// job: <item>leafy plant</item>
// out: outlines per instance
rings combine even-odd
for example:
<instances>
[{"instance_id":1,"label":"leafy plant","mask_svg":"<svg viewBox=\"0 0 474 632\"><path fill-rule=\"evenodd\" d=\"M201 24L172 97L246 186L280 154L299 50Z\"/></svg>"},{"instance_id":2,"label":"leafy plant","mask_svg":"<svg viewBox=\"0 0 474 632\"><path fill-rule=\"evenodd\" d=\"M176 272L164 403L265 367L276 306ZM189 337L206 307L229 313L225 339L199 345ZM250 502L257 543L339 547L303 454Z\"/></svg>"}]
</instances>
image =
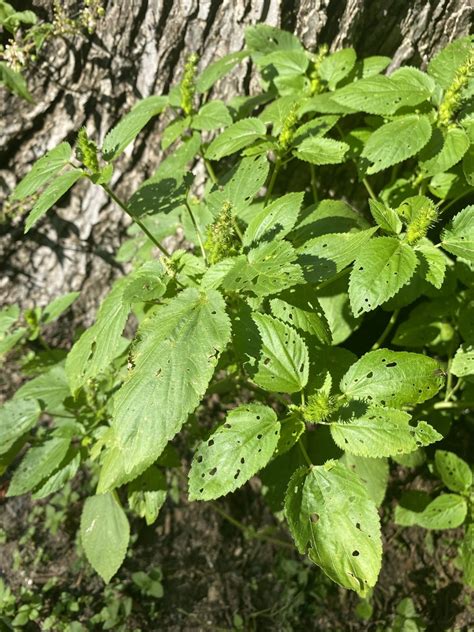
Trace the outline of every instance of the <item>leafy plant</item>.
<instances>
[{"instance_id":1,"label":"leafy plant","mask_svg":"<svg viewBox=\"0 0 474 632\"><path fill-rule=\"evenodd\" d=\"M452 43L430 61L427 72L408 66L383 75L391 59L382 56L357 60L355 50L307 52L295 36L262 24L246 30L246 50L229 55L197 73L197 57L191 55L182 80L167 96L151 96L139 102L106 136L100 150L84 129L79 132L75 152L66 141L40 158L12 193L13 201L35 200L24 224L27 232L76 182L87 180L103 188L133 221L129 236L116 258L131 262L132 272L116 281L101 305L94 324L78 338L68 353L36 348L30 335L30 374L35 374L2 409L5 420L0 432L4 468L27 448L11 479L8 495L28 493L41 498L60 488L85 466L97 477L97 494L84 502L80 535L88 560L107 582L121 566L130 539L126 508L153 523L166 497L166 467L178 467L190 448L195 451L189 472L189 498L196 501L217 499L235 490L260 471L271 507L284 513L296 546L337 583L364 596L376 583L383 557L379 513L388 479L389 459L408 463L448 435L451 424L473 423L474 207L458 202L472 191L473 158L472 78L474 51L470 36ZM126 201L110 188L115 161L153 118L166 112L171 118L160 139L163 147L172 149L156 170ZM259 73L261 92L250 96L238 95L227 103L209 98L213 85L248 56ZM462 465L462 481L452 468L457 456L434 458L444 484L455 491L465 519L473 498L466 493L467 466ZM221 424L198 423L189 446L174 442L190 417L206 420L205 399L216 392L227 415ZM28 337L13 306L2 312L7 349ZM168 251L162 241L180 226L195 249ZM132 341L122 335L131 312L139 323ZM202 165L209 176L203 187L194 182L194 170ZM472 565L472 525L467 524L466 547ZM51 423L37 425L46 414Z\"/></svg>"}]
</instances>

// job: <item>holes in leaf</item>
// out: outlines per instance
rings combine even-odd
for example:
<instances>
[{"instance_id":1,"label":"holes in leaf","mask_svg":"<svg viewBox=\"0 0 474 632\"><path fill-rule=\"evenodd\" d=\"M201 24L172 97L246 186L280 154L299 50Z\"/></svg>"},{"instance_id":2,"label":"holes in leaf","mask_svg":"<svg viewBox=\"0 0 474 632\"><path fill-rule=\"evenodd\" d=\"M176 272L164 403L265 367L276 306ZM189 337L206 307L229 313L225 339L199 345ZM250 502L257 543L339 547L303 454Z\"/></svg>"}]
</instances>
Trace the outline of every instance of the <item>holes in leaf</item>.
<instances>
[{"instance_id":1,"label":"holes in leaf","mask_svg":"<svg viewBox=\"0 0 474 632\"><path fill-rule=\"evenodd\" d=\"M261 440L263 436L263 435L259 433L256 438L258 439L256 440Z\"/></svg>"},{"instance_id":2,"label":"holes in leaf","mask_svg":"<svg viewBox=\"0 0 474 632\"><path fill-rule=\"evenodd\" d=\"M366 375L366 379L369 379L373 377L373 373L372 371L370 372Z\"/></svg>"},{"instance_id":3,"label":"holes in leaf","mask_svg":"<svg viewBox=\"0 0 474 632\"><path fill-rule=\"evenodd\" d=\"M230 423L225 423L223 426L224 428L229 429L232 427Z\"/></svg>"},{"instance_id":4,"label":"holes in leaf","mask_svg":"<svg viewBox=\"0 0 474 632\"><path fill-rule=\"evenodd\" d=\"M204 460L203 459L202 455L199 455L197 458L197 462L200 463Z\"/></svg>"},{"instance_id":5,"label":"holes in leaf","mask_svg":"<svg viewBox=\"0 0 474 632\"><path fill-rule=\"evenodd\" d=\"M209 447L212 447L214 445L214 441L213 439L209 439L208 444Z\"/></svg>"},{"instance_id":6,"label":"holes in leaf","mask_svg":"<svg viewBox=\"0 0 474 632\"><path fill-rule=\"evenodd\" d=\"M209 472L209 475L212 476L214 476L216 473L217 472L217 468L216 467L212 468Z\"/></svg>"},{"instance_id":7,"label":"holes in leaf","mask_svg":"<svg viewBox=\"0 0 474 632\"><path fill-rule=\"evenodd\" d=\"M268 366L268 365L270 362L270 358L266 357L268 358L265 358L263 361L264 366Z\"/></svg>"},{"instance_id":8,"label":"holes in leaf","mask_svg":"<svg viewBox=\"0 0 474 632\"><path fill-rule=\"evenodd\" d=\"M361 530L361 526L359 522L356 523L356 528L360 530Z\"/></svg>"},{"instance_id":9,"label":"holes in leaf","mask_svg":"<svg viewBox=\"0 0 474 632\"><path fill-rule=\"evenodd\" d=\"M239 468L236 472L235 476L234 474L234 478L235 480L239 477L240 473L241 470Z\"/></svg>"},{"instance_id":10,"label":"holes in leaf","mask_svg":"<svg viewBox=\"0 0 474 632\"><path fill-rule=\"evenodd\" d=\"M245 459L243 456L240 460L241 464L244 464L245 463Z\"/></svg>"},{"instance_id":11,"label":"holes in leaf","mask_svg":"<svg viewBox=\"0 0 474 632\"><path fill-rule=\"evenodd\" d=\"M389 368L397 366L397 362L393 361L395 362L391 362L385 365L387 366L385 367Z\"/></svg>"},{"instance_id":12,"label":"holes in leaf","mask_svg":"<svg viewBox=\"0 0 474 632\"><path fill-rule=\"evenodd\" d=\"M313 513L312 515L311 513L310 519L313 524L315 524L319 521L320 517L319 514L315 513Z\"/></svg>"},{"instance_id":13,"label":"holes in leaf","mask_svg":"<svg viewBox=\"0 0 474 632\"><path fill-rule=\"evenodd\" d=\"M352 553L352 556L357 557L361 554L359 552L358 550L354 550Z\"/></svg>"}]
</instances>

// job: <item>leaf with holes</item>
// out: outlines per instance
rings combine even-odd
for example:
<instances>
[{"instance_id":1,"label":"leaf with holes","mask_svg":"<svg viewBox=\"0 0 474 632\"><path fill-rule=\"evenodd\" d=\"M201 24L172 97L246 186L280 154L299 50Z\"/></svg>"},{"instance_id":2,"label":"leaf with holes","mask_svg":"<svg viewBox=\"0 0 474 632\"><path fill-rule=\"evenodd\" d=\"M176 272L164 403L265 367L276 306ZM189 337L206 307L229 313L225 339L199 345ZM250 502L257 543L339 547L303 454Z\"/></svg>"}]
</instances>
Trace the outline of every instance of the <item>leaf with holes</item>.
<instances>
[{"instance_id":1,"label":"leaf with holes","mask_svg":"<svg viewBox=\"0 0 474 632\"><path fill-rule=\"evenodd\" d=\"M452 361L451 371L456 377L462 378L471 377L470 381L474 381L474 345L465 343L458 349Z\"/></svg>"},{"instance_id":2,"label":"leaf with holes","mask_svg":"<svg viewBox=\"0 0 474 632\"><path fill-rule=\"evenodd\" d=\"M84 504L81 518L80 531L81 539L87 559L96 572L101 576L105 583L109 582L119 569L125 557L129 541L129 523L116 495L110 494L98 495L87 498Z\"/></svg>"},{"instance_id":3,"label":"leaf with holes","mask_svg":"<svg viewBox=\"0 0 474 632\"><path fill-rule=\"evenodd\" d=\"M438 363L432 358L419 354L408 352L396 352L386 349L379 349L367 353L351 366L342 379L340 386L341 390L348 398L365 400L369 399L384 406L394 406L413 405L424 402L434 396L443 387L444 379L440 373Z\"/></svg>"},{"instance_id":4,"label":"leaf with holes","mask_svg":"<svg viewBox=\"0 0 474 632\"><path fill-rule=\"evenodd\" d=\"M231 125L212 141L206 151L206 158L213 160L219 160L240 150L257 140L265 137L266 133L266 127L264 123L258 119L254 118L247 118L239 121Z\"/></svg>"},{"instance_id":5,"label":"leaf with holes","mask_svg":"<svg viewBox=\"0 0 474 632\"><path fill-rule=\"evenodd\" d=\"M303 340L293 328L270 316L256 313L252 317L258 328L261 339L262 346L256 372L252 377L253 381L259 386L267 391L290 393L302 391L308 380L309 361L307 348Z\"/></svg>"},{"instance_id":6,"label":"leaf with holes","mask_svg":"<svg viewBox=\"0 0 474 632\"><path fill-rule=\"evenodd\" d=\"M424 177L433 176L447 171L461 160L471 144L465 131L457 127L453 127L448 129L444 138L439 130L435 130L430 141L425 147L420 154L420 167L423 173Z\"/></svg>"},{"instance_id":7,"label":"leaf with holes","mask_svg":"<svg viewBox=\"0 0 474 632\"><path fill-rule=\"evenodd\" d=\"M391 233L400 234L402 227L402 223L395 210L376 200L369 199L369 205L372 216L379 226L384 230Z\"/></svg>"},{"instance_id":8,"label":"leaf with holes","mask_svg":"<svg viewBox=\"0 0 474 632\"><path fill-rule=\"evenodd\" d=\"M279 456L289 451L297 442L306 430L306 426L304 422L298 414L292 414L281 421L280 435L279 438L278 443L275 449L275 456Z\"/></svg>"},{"instance_id":9,"label":"leaf with holes","mask_svg":"<svg viewBox=\"0 0 474 632\"><path fill-rule=\"evenodd\" d=\"M192 128L200 130L212 130L232 124L232 118L227 107L222 101L217 100L206 104L201 108L192 121Z\"/></svg>"},{"instance_id":10,"label":"leaf with holes","mask_svg":"<svg viewBox=\"0 0 474 632\"><path fill-rule=\"evenodd\" d=\"M417 154L429 141L432 131L430 120L427 116L414 114L401 117L378 128L369 138L360 157L367 159L373 163L367 170L368 174L376 173L401 162Z\"/></svg>"},{"instance_id":11,"label":"leaf with holes","mask_svg":"<svg viewBox=\"0 0 474 632\"><path fill-rule=\"evenodd\" d=\"M350 470L355 473L366 487L369 495L378 508L384 500L389 478L389 467L388 460L384 458L370 458L352 455L354 454L345 453L340 459L346 466Z\"/></svg>"},{"instance_id":12,"label":"leaf with holes","mask_svg":"<svg viewBox=\"0 0 474 632\"><path fill-rule=\"evenodd\" d=\"M413 452L419 447L428 445L442 439L442 435L435 431L430 425L423 421L418 422L416 426L410 424L410 415L404 411L375 405L360 401L353 401L339 409L335 415L336 419L331 422L331 434L336 444L342 449L354 455L375 458L396 456Z\"/></svg>"},{"instance_id":13,"label":"leaf with holes","mask_svg":"<svg viewBox=\"0 0 474 632\"><path fill-rule=\"evenodd\" d=\"M316 165L322 165L342 163L350 147L346 143L328 138L322 138L311 136L304 139L294 150L294 156L306 162Z\"/></svg>"},{"instance_id":14,"label":"leaf with holes","mask_svg":"<svg viewBox=\"0 0 474 632\"><path fill-rule=\"evenodd\" d=\"M353 68L356 62L356 53L354 49L350 48L346 48L335 52L324 58L319 67L319 76L327 83L330 90L334 90L339 82L349 74Z\"/></svg>"},{"instance_id":15,"label":"leaf with holes","mask_svg":"<svg viewBox=\"0 0 474 632\"><path fill-rule=\"evenodd\" d=\"M430 62L428 66L428 72L437 82L442 88L446 89L450 86L454 79L459 67L467 61L472 53L472 36L468 36L456 40L450 43L437 54Z\"/></svg>"},{"instance_id":16,"label":"leaf with holes","mask_svg":"<svg viewBox=\"0 0 474 632\"><path fill-rule=\"evenodd\" d=\"M435 464L436 470L444 484L452 491L462 493L468 491L473 482L473 475L470 467L465 461L452 452L441 450L437 450L435 454Z\"/></svg>"},{"instance_id":17,"label":"leaf with holes","mask_svg":"<svg viewBox=\"0 0 474 632\"><path fill-rule=\"evenodd\" d=\"M331 334L328 322L314 290L310 285L300 285L285 291L276 298L270 300L271 313L277 318L301 331L314 335L322 342L326 344L331 344Z\"/></svg>"},{"instance_id":18,"label":"leaf with holes","mask_svg":"<svg viewBox=\"0 0 474 632\"><path fill-rule=\"evenodd\" d=\"M296 223L298 218L304 195L303 193L290 193L275 200L254 216L249 223L245 232L243 242L244 246L250 246L259 242L268 241L275 239L282 239L289 233Z\"/></svg>"},{"instance_id":19,"label":"leaf with holes","mask_svg":"<svg viewBox=\"0 0 474 632\"><path fill-rule=\"evenodd\" d=\"M447 265L449 261L445 254L427 240L423 240L420 244L416 244L415 250L421 254L426 264L425 280L438 289L442 287L445 277Z\"/></svg>"},{"instance_id":20,"label":"leaf with holes","mask_svg":"<svg viewBox=\"0 0 474 632\"><path fill-rule=\"evenodd\" d=\"M443 231L442 236L442 247L449 252L470 262L474 262L474 204L465 208L454 217L448 228Z\"/></svg>"},{"instance_id":21,"label":"leaf with holes","mask_svg":"<svg viewBox=\"0 0 474 632\"><path fill-rule=\"evenodd\" d=\"M230 411L224 424L217 429L208 440L201 443L198 447L194 457L189 475L189 495L191 500L209 500L221 497L235 490L246 482L268 463L276 448L280 433L280 426L275 413L271 408L260 404L247 404Z\"/></svg>"},{"instance_id":22,"label":"leaf with holes","mask_svg":"<svg viewBox=\"0 0 474 632\"><path fill-rule=\"evenodd\" d=\"M365 487L357 475L338 462L329 460L325 465L298 469L292 477L288 486L285 502L285 512L292 535L300 552L305 553L334 581L346 588L354 590L363 596L376 582L381 567L382 547L378 512Z\"/></svg>"},{"instance_id":23,"label":"leaf with holes","mask_svg":"<svg viewBox=\"0 0 474 632\"><path fill-rule=\"evenodd\" d=\"M219 357L230 337L230 326L221 294L213 290L204 293L189 287L152 314L141 324L132 357L133 368L129 372L127 379L114 398L114 411L111 437L104 457L98 490L103 492L134 479L153 463L199 403L213 374Z\"/></svg>"},{"instance_id":24,"label":"leaf with holes","mask_svg":"<svg viewBox=\"0 0 474 632\"><path fill-rule=\"evenodd\" d=\"M397 507L395 513L395 522L404 526L418 525L426 529L446 529L459 527L465 520L467 513L467 504L465 498L456 494L442 494L426 505L421 512L400 506Z\"/></svg>"},{"instance_id":25,"label":"leaf with holes","mask_svg":"<svg viewBox=\"0 0 474 632\"><path fill-rule=\"evenodd\" d=\"M350 276L349 295L353 314L358 317L364 312L371 311L391 298L405 285L409 282L415 271L418 261L413 248L397 239L390 237L379 237L373 239L362 247L356 259Z\"/></svg>"}]
</instances>

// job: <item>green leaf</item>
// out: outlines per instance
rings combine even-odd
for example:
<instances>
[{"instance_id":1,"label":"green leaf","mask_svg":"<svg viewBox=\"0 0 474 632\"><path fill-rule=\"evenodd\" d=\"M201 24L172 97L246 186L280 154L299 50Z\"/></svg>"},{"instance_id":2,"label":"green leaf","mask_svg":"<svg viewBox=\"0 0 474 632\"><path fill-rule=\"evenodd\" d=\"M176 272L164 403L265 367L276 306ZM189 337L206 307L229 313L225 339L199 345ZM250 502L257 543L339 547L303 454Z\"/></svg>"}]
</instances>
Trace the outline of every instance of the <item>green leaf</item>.
<instances>
[{"instance_id":1,"label":"green leaf","mask_svg":"<svg viewBox=\"0 0 474 632\"><path fill-rule=\"evenodd\" d=\"M200 93L206 92L221 78L227 74L236 66L238 62L248 56L249 52L245 50L232 53L225 56L213 63L203 70L196 80L196 90Z\"/></svg>"},{"instance_id":2,"label":"green leaf","mask_svg":"<svg viewBox=\"0 0 474 632\"><path fill-rule=\"evenodd\" d=\"M58 467L64 458L69 448L71 440L71 434L67 433L63 436L54 436L48 439L42 444L30 448L15 471L12 478L8 489L7 496L9 497L21 495L30 491L35 487Z\"/></svg>"},{"instance_id":3,"label":"green leaf","mask_svg":"<svg viewBox=\"0 0 474 632\"><path fill-rule=\"evenodd\" d=\"M425 422L421 421L415 426L410 425L410 415L403 411L395 409L366 404L365 402L351 402L338 410L336 414L338 420L331 422L331 434L336 444L342 449L354 455L375 458L386 457L413 452L419 447L428 445L444 438Z\"/></svg>"},{"instance_id":4,"label":"green leaf","mask_svg":"<svg viewBox=\"0 0 474 632\"><path fill-rule=\"evenodd\" d=\"M341 392L351 399L370 399L384 406L394 406L413 405L424 402L434 396L442 387L444 380L439 374L439 367L437 361L424 355L408 352L396 352L386 349L379 349L367 353L351 366L340 383Z\"/></svg>"},{"instance_id":5,"label":"green leaf","mask_svg":"<svg viewBox=\"0 0 474 632\"><path fill-rule=\"evenodd\" d=\"M355 473L364 485L370 497L378 508L381 505L385 496L389 477L389 467L387 459L381 458L368 458L345 453L341 459L348 469Z\"/></svg>"},{"instance_id":6,"label":"green leaf","mask_svg":"<svg viewBox=\"0 0 474 632\"><path fill-rule=\"evenodd\" d=\"M167 490L166 477L157 467L151 466L142 474L128 485L128 500L130 508L140 517L145 518L146 524L151 526L156 520L160 510L166 500Z\"/></svg>"},{"instance_id":7,"label":"green leaf","mask_svg":"<svg viewBox=\"0 0 474 632\"><path fill-rule=\"evenodd\" d=\"M341 50L337 51L324 58L321 63L318 70L320 77L327 83L330 90L334 90L338 83L350 73L356 62L356 55L355 50L351 48Z\"/></svg>"},{"instance_id":8,"label":"green leaf","mask_svg":"<svg viewBox=\"0 0 474 632\"><path fill-rule=\"evenodd\" d=\"M268 315L254 313L253 319L257 326L261 338L262 346L256 372L252 376L253 381L263 389L274 392L292 393L301 391L308 381L309 361L307 348L302 338L293 328Z\"/></svg>"},{"instance_id":9,"label":"green leaf","mask_svg":"<svg viewBox=\"0 0 474 632\"><path fill-rule=\"evenodd\" d=\"M32 495L33 500L41 499L49 495L57 492L63 489L66 483L73 479L79 468L81 461L81 455L77 448L70 447L63 460L53 472L47 476L45 480L35 490Z\"/></svg>"},{"instance_id":10,"label":"green leaf","mask_svg":"<svg viewBox=\"0 0 474 632\"><path fill-rule=\"evenodd\" d=\"M435 453L435 463L436 469L444 484L452 491L461 493L469 490L473 482L473 475L470 467L465 461L452 452L438 449Z\"/></svg>"},{"instance_id":11,"label":"green leaf","mask_svg":"<svg viewBox=\"0 0 474 632\"><path fill-rule=\"evenodd\" d=\"M463 172L467 182L470 186L474 186L474 144L471 144L468 149L463 159Z\"/></svg>"},{"instance_id":12,"label":"green leaf","mask_svg":"<svg viewBox=\"0 0 474 632\"><path fill-rule=\"evenodd\" d=\"M474 376L474 345L466 343L461 346L457 351L453 359L451 367L451 372L456 376L460 378L463 377Z\"/></svg>"},{"instance_id":13,"label":"green leaf","mask_svg":"<svg viewBox=\"0 0 474 632\"><path fill-rule=\"evenodd\" d=\"M221 100L216 100L208 103L201 107L197 115L193 117L192 124L192 128L200 130L213 130L221 127L225 127L232 124L232 118L226 105Z\"/></svg>"},{"instance_id":14,"label":"green leaf","mask_svg":"<svg viewBox=\"0 0 474 632\"><path fill-rule=\"evenodd\" d=\"M329 325L333 345L338 345L345 341L358 327L360 323L360 319L356 319L351 312L347 288L348 279L342 278L330 283L328 286L317 291L318 299Z\"/></svg>"},{"instance_id":15,"label":"green leaf","mask_svg":"<svg viewBox=\"0 0 474 632\"><path fill-rule=\"evenodd\" d=\"M464 522L467 512L467 504L464 498L456 494L442 494L427 505L423 510L418 512L398 506L396 509L395 516L395 522L405 526L418 525L426 529L442 529L457 528Z\"/></svg>"},{"instance_id":16,"label":"green leaf","mask_svg":"<svg viewBox=\"0 0 474 632\"><path fill-rule=\"evenodd\" d=\"M290 481L285 501L285 511L291 532L300 552L305 553L336 583L365 595L370 587L375 586L381 565L382 547L378 512L365 487L356 474L348 470L343 464L329 460L325 465L298 469Z\"/></svg>"},{"instance_id":17,"label":"green leaf","mask_svg":"<svg viewBox=\"0 0 474 632\"><path fill-rule=\"evenodd\" d=\"M66 362L66 371L72 392L76 393L89 379L93 379L109 368L112 360L123 348L121 336L127 320L131 305L123 301L122 297L125 288L129 282L129 278L121 278L114 286L101 305L97 314L96 321L89 329L85 331L69 352Z\"/></svg>"},{"instance_id":18,"label":"green leaf","mask_svg":"<svg viewBox=\"0 0 474 632\"><path fill-rule=\"evenodd\" d=\"M225 495L240 487L268 463L274 452L278 442L280 431L280 426L275 413L271 408L260 404L248 404L234 409L229 412L224 423L211 435L208 441L203 441L198 447L194 457L189 475L189 500L211 500Z\"/></svg>"},{"instance_id":19,"label":"green leaf","mask_svg":"<svg viewBox=\"0 0 474 632\"><path fill-rule=\"evenodd\" d=\"M386 205L381 202L375 200L369 199L369 205L372 216L378 225L384 230L391 233L400 234L402 227L402 223L395 210Z\"/></svg>"},{"instance_id":20,"label":"green leaf","mask_svg":"<svg viewBox=\"0 0 474 632\"><path fill-rule=\"evenodd\" d=\"M102 147L102 152L103 156L106 161L111 161L118 157L135 138L151 119L161 113L168 104L168 97L154 95L146 98L138 102L127 115L125 115L115 127L106 134Z\"/></svg>"},{"instance_id":21,"label":"green leaf","mask_svg":"<svg viewBox=\"0 0 474 632\"><path fill-rule=\"evenodd\" d=\"M70 146L66 141L59 145L48 152L42 157L36 161L31 169L15 188L11 196L13 200L21 200L35 193L44 185L59 171L67 164L70 159L72 154L72 150Z\"/></svg>"},{"instance_id":22,"label":"green leaf","mask_svg":"<svg viewBox=\"0 0 474 632\"><path fill-rule=\"evenodd\" d=\"M445 229L442 234L442 245L444 249L458 257L461 257L471 262L474 262L474 204L465 208L454 217L448 228Z\"/></svg>"},{"instance_id":23,"label":"green leaf","mask_svg":"<svg viewBox=\"0 0 474 632\"><path fill-rule=\"evenodd\" d=\"M464 581L469 587L474 587L474 523L467 526L462 545L462 559L464 575Z\"/></svg>"},{"instance_id":24,"label":"green leaf","mask_svg":"<svg viewBox=\"0 0 474 632\"><path fill-rule=\"evenodd\" d=\"M335 164L343 162L349 147L346 143L327 138L321 138L312 136L304 139L293 152L296 157L302 160L316 165Z\"/></svg>"},{"instance_id":25,"label":"green leaf","mask_svg":"<svg viewBox=\"0 0 474 632\"><path fill-rule=\"evenodd\" d=\"M13 399L6 402L0 409L0 454L4 454L8 452L15 442L19 439L35 425L40 415L41 411L37 401L27 400Z\"/></svg>"},{"instance_id":26,"label":"green leaf","mask_svg":"<svg viewBox=\"0 0 474 632\"><path fill-rule=\"evenodd\" d=\"M289 233L297 221L301 206L303 202L304 193L289 193L276 199L254 216L250 221L244 235L243 246L249 246L260 241L271 241L274 239L281 239Z\"/></svg>"},{"instance_id":27,"label":"green leaf","mask_svg":"<svg viewBox=\"0 0 474 632\"><path fill-rule=\"evenodd\" d=\"M471 54L472 48L472 35L464 38L457 39L449 44L432 59L428 66L428 72L437 82L444 89L448 88L453 81L460 65L464 64L468 59Z\"/></svg>"},{"instance_id":28,"label":"green leaf","mask_svg":"<svg viewBox=\"0 0 474 632\"><path fill-rule=\"evenodd\" d=\"M468 149L470 144L469 138L464 130L458 127L451 127L447 131L444 138L440 130L434 130L433 135L430 141L424 148L420 154L420 168L422 169L424 177L432 176L447 171L461 160Z\"/></svg>"},{"instance_id":29,"label":"green leaf","mask_svg":"<svg viewBox=\"0 0 474 632\"><path fill-rule=\"evenodd\" d=\"M111 438L104 460L98 487L99 491L105 491L135 478L157 459L167 444L181 428L190 413L196 408L204 394L215 369L220 354L230 338L230 327L223 299L218 292L211 290L204 294L193 288L187 288L166 305L159 307L151 316L143 321L138 332L138 341L134 346L132 358L133 365L124 384L115 396Z\"/></svg>"},{"instance_id":30,"label":"green leaf","mask_svg":"<svg viewBox=\"0 0 474 632\"><path fill-rule=\"evenodd\" d=\"M263 54L267 54L279 50L285 51L288 50L303 50L302 44L296 36L291 33L269 25L263 24L259 24L254 26L250 26L245 29L245 40L247 48L252 54L253 59L258 61Z\"/></svg>"},{"instance_id":31,"label":"green leaf","mask_svg":"<svg viewBox=\"0 0 474 632\"><path fill-rule=\"evenodd\" d=\"M443 343L451 344L453 333L451 322L456 304L451 302L439 301L421 302L410 312L409 317L400 324L392 340L392 344L399 346L420 348L427 346L434 348Z\"/></svg>"},{"instance_id":32,"label":"green leaf","mask_svg":"<svg viewBox=\"0 0 474 632\"><path fill-rule=\"evenodd\" d=\"M295 445L306 429L306 426L304 422L298 414L291 414L281 421L280 434L278 443L275 449L275 456L279 456L287 452Z\"/></svg>"},{"instance_id":33,"label":"green leaf","mask_svg":"<svg viewBox=\"0 0 474 632\"><path fill-rule=\"evenodd\" d=\"M69 386L63 365L56 365L44 373L25 383L19 388L15 394L15 399L26 400L34 400L38 401L42 409L53 415L56 413L61 413L65 410L62 405L65 399L71 395Z\"/></svg>"},{"instance_id":34,"label":"green leaf","mask_svg":"<svg viewBox=\"0 0 474 632\"><path fill-rule=\"evenodd\" d=\"M60 296L55 299L44 308L41 318L41 322L44 324L49 324L61 316L79 296L81 292L71 292L61 296Z\"/></svg>"},{"instance_id":35,"label":"green leaf","mask_svg":"<svg viewBox=\"0 0 474 632\"><path fill-rule=\"evenodd\" d=\"M164 150L171 146L175 141L183 135L186 130L190 128L191 118L189 117L174 119L163 131L161 139L161 145Z\"/></svg>"},{"instance_id":36,"label":"green leaf","mask_svg":"<svg viewBox=\"0 0 474 632\"><path fill-rule=\"evenodd\" d=\"M81 517L80 534L85 553L90 564L106 583L115 575L124 560L128 546L130 533L128 520L115 494L108 493L87 498L84 504Z\"/></svg>"},{"instance_id":37,"label":"green leaf","mask_svg":"<svg viewBox=\"0 0 474 632\"><path fill-rule=\"evenodd\" d=\"M429 91L423 85L414 86L411 81L394 80L388 76L377 75L359 80L336 91L331 97L336 103L354 110L372 114L385 115L393 114L402 107L418 105L430 97Z\"/></svg>"},{"instance_id":38,"label":"green leaf","mask_svg":"<svg viewBox=\"0 0 474 632\"><path fill-rule=\"evenodd\" d=\"M435 93L436 86L435 81L427 74L414 67L404 66L399 68L390 75L390 79L399 85L402 91L405 92L409 90L409 86L412 85L415 91L421 93L425 93L427 99Z\"/></svg>"},{"instance_id":39,"label":"green leaf","mask_svg":"<svg viewBox=\"0 0 474 632\"><path fill-rule=\"evenodd\" d=\"M324 312L316 296L314 289L308 285L302 285L290 289L270 301L271 310L273 315L277 318L301 331L314 335L322 342L326 344L331 344L331 334L328 322Z\"/></svg>"},{"instance_id":40,"label":"green leaf","mask_svg":"<svg viewBox=\"0 0 474 632\"><path fill-rule=\"evenodd\" d=\"M334 276L354 261L361 249L376 231L376 227L356 232L325 234L310 240L297 249L299 262L303 269L305 278L308 283L318 283Z\"/></svg>"},{"instance_id":41,"label":"green leaf","mask_svg":"<svg viewBox=\"0 0 474 632\"><path fill-rule=\"evenodd\" d=\"M418 153L428 142L431 136L432 130L429 118L424 115L413 114L400 117L393 121L385 124L378 128L370 137L365 146L361 156L375 163L366 170L368 174L376 173L411 157Z\"/></svg>"},{"instance_id":42,"label":"green leaf","mask_svg":"<svg viewBox=\"0 0 474 632\"><path fill-rule=\"evenodd\" d=\"M26 79L21 73L14 70L6 63L0 61L0 83L4 83L7 88L12 92L31 103L35 101L34 100L27 87Z\"/></svg>"},{"instance_id":43,"label":"green leaf","mask_svg":"<svg viewBox=\"0 0 474 632\"><path fill-rule=\"evenodd\" d=\"M443 284L445 278L447 263L447 257L437 248L427 240L425 240L419 244L415 248L417 252L420 252L427 266L425 277L426 280L436 288L440 289Z\"/></svg>"},{"instance_id":44,"label":"green leaf","mask_svg":"<svg viewBox=\"0 0 474 632\"><path fill-rule=\"evenodd\" d=\"M266 135L266 127L263 122L256 118L245 118L231 125L226 129L216 138L211 143L207 149L205 154L207 159L214 160L219 160L240 150Z\"/></svg>"},{"instance_id":45,"label":"green leaf","mask_svg":"<svg viewBox=\"0 0 474 632\"><path fill-rule=\"evenodd\" d=\"M82 171L78 169L71 169L61 174L51 182L51 183L39 197L26 219L24 232L27 233L30 229L83 175Z\"/></svg>"},{"instance_id":46,"label":"green leaf","mask_svg":"<svg viewBox=\"0 0 474 632\"><path fill-rule=\"evenodd\" d=\"M379 237L372 239L362 247L351 272L349 288L349 294L352 310L355 316L371 311L392 297L404 286L409 282L414 273L418 263L416 255L412 247L396 238L388 237Z\"/></svg>"}]
</instances>

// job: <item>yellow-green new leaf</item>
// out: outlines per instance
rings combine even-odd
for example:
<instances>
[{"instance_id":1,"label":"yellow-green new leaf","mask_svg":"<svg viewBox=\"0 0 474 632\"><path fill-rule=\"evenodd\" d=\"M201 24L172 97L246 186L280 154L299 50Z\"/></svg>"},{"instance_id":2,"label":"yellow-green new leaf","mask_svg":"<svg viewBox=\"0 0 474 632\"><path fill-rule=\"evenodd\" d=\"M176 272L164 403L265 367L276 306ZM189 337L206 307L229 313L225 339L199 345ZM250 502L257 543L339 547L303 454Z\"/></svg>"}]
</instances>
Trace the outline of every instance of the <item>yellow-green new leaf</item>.
<instances>
[{"instance_id":1,"label":"yellow-green new leaf","mask_svg":"<svg viewBox=\"0 0 474 632\"><path fill-rule=\"evenodd\" d=\"M474 263L474 204L464 209L454 217L448 228L443 231L442 236L442 245L444 249L453 254Z\"/></svg>"},{"instance_id":2,"label":"yellow-green new leaf","mask_svg":"<svg viewBox=\"0 0 474 632\"><path fill-rule=\"evenodd\" d=\"M461 493L467 491L471 487L473 480L473 475L470 467L465 461L452 452L441 450L437 450L435 454L435 463L436 469L444 484L452 491Z\"/></svg>"}]
</instances>

